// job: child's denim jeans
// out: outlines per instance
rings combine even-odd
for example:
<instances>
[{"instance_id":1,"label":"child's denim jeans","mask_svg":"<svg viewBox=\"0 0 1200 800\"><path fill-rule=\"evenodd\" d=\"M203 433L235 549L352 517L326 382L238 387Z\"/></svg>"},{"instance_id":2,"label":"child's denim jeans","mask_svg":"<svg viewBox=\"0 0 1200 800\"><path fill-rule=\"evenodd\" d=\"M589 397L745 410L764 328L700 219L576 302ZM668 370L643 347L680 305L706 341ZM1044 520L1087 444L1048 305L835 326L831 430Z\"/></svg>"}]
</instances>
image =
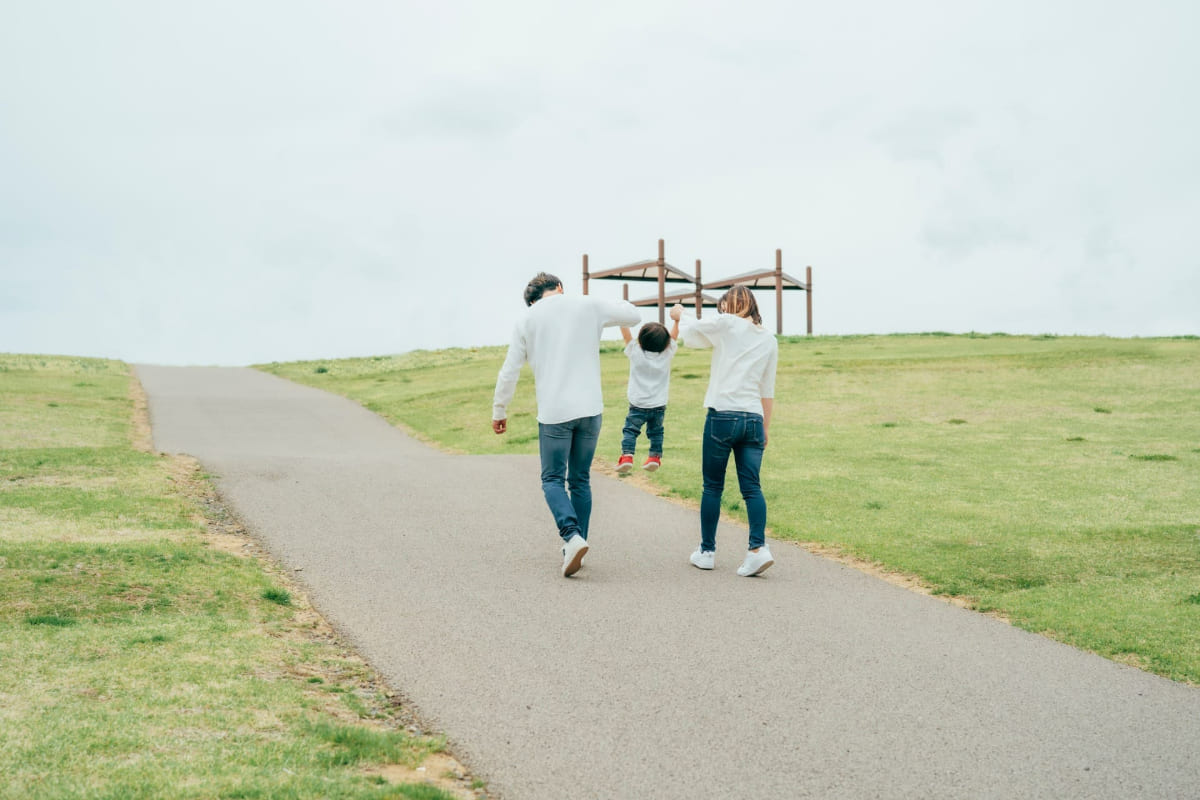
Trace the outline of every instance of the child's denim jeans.
<instances>
[{"instance_id":1,"label":"child's denim jeans","mask_svg":"<svg viewBox=\"0 0 1200 800\"><path fill-rule=\"evenodd\" d=\"M621 448L622 454L634 454L637 439L644 425L646 431L646 435L650 442L649 455L661 457L663 449L665 406L653 408L643 408L630 405L624 427Z\"/></svg>"}]
</instances>

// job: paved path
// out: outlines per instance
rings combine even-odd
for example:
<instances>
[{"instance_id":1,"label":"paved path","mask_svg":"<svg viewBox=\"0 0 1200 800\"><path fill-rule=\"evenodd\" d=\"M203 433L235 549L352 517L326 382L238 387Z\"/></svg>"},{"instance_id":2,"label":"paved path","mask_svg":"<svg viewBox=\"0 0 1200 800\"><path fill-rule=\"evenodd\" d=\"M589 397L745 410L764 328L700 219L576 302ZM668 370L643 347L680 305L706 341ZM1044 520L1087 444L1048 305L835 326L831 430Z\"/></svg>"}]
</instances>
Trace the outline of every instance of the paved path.
<instances>
[{"instance_id":1,"label":"paved path","mask_svg":"<svg viewBox=\"0 0 1200 800\"><path fill-rule=\"evenodd\" d=\"M456 753L505 800L653 798L1163 798L1200 797L1200 692L1008 627L1001 622L906 591L779 541L772 544L777 564L760 579L736 577L746 531L730 525L719 530L717 570L703 573L686 563L698 537L698 514L609 478L595 477L591 551L576 579L561 578L557 539L541 496L535 457L451 456L426 448L348 400L246 369L140 367L159 451L192 453L215 475L222 494L284 564L299 569L315 604L430 721L448 733Z\"/></svg>"}]
</instances>

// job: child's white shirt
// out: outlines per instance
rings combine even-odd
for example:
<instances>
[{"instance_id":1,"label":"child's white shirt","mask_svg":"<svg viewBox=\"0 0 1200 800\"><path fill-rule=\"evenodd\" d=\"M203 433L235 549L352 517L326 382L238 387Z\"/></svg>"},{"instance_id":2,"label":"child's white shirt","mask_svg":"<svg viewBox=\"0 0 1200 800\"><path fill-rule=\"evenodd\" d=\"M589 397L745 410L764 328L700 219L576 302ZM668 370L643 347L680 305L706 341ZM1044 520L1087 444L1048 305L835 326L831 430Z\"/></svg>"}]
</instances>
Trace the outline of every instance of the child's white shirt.
<instances>
[{"instance_id":1,"label":"child's white shirt","mask_svg":"<svg viewBox=\"0 0 1200 800\"><path fill-rule=\"evenodd\" d=\"M655 408L667 405L668 399L671 362L678 348L677 342L672 338L666 350L657 353L643 351L636 337L626 344L625 353L630 361L630 366L627 395L630 404L642 408Z\"/></svg>"}]
</instances>

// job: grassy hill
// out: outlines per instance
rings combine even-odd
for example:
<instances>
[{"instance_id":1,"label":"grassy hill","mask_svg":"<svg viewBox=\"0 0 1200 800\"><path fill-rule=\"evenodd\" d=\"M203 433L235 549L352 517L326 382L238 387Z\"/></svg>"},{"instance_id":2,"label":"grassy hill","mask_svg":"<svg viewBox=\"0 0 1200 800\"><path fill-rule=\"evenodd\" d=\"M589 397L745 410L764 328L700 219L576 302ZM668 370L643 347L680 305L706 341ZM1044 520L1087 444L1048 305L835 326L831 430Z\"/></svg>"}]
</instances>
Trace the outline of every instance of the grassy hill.
<instances>
[{"instance_id":1,"label":"grassy hill","mask_svg":"<svg viewBox=\"0 0 1200 800\"><path fill-rule=\"evenodd\" d=\"M447 800L476 794L429 786L413 768L445 747L440 739L406 732L404 716L366 663L345 648L283 572L255 554L253 542L229 517L193 461L150 453L146 424L128 365L96 359L0 354L0 800L67 798L311 798Z\"/></svg>"},{"instance_id":2,"label":"grassy hill","mask_svg":"<svg viewBox=\"0 0 1200 800\"><path fill-rule=\"evenodd\" d=\"M973 608L1001 614L1020 626L1171 677L1200 684L1200 339L1131 339L925 334L927 335L782 338L774 420L762 474L771 535L836 551L915 578L934 592L963 598ZM491 394L505 348L477 348L352 359L262 365L263 370L351 397L444 450L465 453L536 453L537 430L532 378L527 368L510 409L510 433L500 438L490 431ZM697 503L701 488L699 464L709 352L681 349L673 367L663 469L648 479L657 492ZM617 343L604 343L601 356L607 412L597 461L615 464L625 407L626 361ZM732 475L725 496L726 510L737 518L742 512Z\"/></svg>"}]
</instances>

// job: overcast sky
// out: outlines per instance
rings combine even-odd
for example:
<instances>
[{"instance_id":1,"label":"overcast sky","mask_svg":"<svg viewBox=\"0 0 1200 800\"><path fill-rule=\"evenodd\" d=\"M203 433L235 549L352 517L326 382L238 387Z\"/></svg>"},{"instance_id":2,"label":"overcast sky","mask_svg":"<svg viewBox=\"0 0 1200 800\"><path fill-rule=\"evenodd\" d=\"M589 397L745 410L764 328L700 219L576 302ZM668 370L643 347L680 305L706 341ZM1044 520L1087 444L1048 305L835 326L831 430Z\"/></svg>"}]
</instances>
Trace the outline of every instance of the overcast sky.
<instances>
[{"instance_id":1,"label":"overcast sky","mask_svg":"<svg viewBox=\"0 0 1200 800\"><path fill-rule=\"evenodd\" d=\"M773 267L776 247L793 276L812 265L816 333L956 331L1142 336L1200 334L1200 47L1200 4L1189 2L873 2L609 0L603 3L509 2L24 2L0 0L0 352L91 355L169 364L236 364L506 343L529 276L546 269L579 292L582 253L596 270L654 256L663 237L668 261L690 272L699 257L708 278ZM785 333L804 333L804 295L785 295ZM593 282L594 293L620 297L619 282ZM762 294L766 323L774 326L774 297ZM653 293L650 284L633 284L634 298Z\"/></svg>"}]
</instances>

